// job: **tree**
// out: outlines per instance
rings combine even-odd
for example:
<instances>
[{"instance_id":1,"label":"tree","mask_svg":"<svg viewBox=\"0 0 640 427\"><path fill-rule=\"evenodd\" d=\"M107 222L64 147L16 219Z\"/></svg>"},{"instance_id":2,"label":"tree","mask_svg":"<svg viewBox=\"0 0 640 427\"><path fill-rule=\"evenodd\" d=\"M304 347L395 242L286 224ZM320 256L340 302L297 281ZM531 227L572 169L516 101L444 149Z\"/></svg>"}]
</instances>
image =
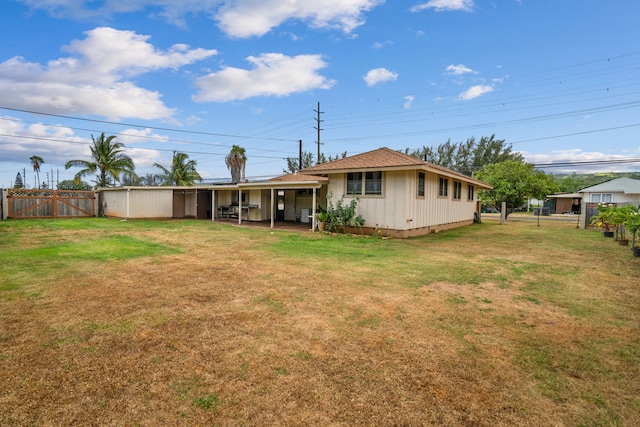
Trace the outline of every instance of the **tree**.
<instances>
[{"instance_id":1,"label":"tree","mask_svg":"<svg viewBox=\"0 0 640 427\"><path fill-rule=\"evenodd\" d=\"M16 177L13 188L24 188L24 184L23 181L22 176L19 171L16 176Z\"/></svg>"},{"instance_id":2,"label":"tree","mask_svg":"<svg viewBox=\"0 0 640 427\"><path fill-rule=\"evenodd\" d=\"M479 180L483 181L493 186L492 190L483 190L479 192L480 199L484 202L498 206L501 202L506 202L508 208L515 208L523 205L526 200L530 198L542 199L547 195L555 192L555 185L553 181L553 177L541 171L534 169L534 165L518 161L510 160L508 161L486 165L483 169L478 172L476 176Z\"/></svg>"},{"instance_id":3,"label":"tree","mask_svg":"<svg viewBox=\"0 0 640 427\"><path fill-rule=\"evenodd\" d=\"M190 186L195 185L195 181L203 181L196 169L196 160L188 160L188 155L184 153L174 151L170 170L156 162L155 166L161 169L163 173L159 177L163 184L162 185Z\"/></svg>"},{"instance_id":4,"label":"tree","mask_svg":"<svg viewBox=\"0 0 640 427\"><path fill-rule=\"evenodd\" d=\"M304 151L302 154L302 168L299 167L299 157L286 157L287 165L287 169L283 169L283 173L294 173L301 169L305 169L314 165L314 155L310 152Z\"/></svg>"},{"instance_id":5,"label":"tree","mask_svg":"<svg viewBox=\"0 0 640 427\"><path fill-rule=\"evenodd\" d=\"M34 172L35 172L37 177L37 181L36 182L40 183L39 173L40 169L40 164L45 163L43 159L36 155L34 155L29 158L33 167Z\"/></svg>"},{"instance_id":6,"label":"tree","mask_svg":"<svg viewBox=\"0 0 640 427\"><path fill-rule=\"evenodd\" d=\"M113 141L116 136L105 137L103 132L96 140L92 134L93 145L91 148L91 160L71 160L66 163L65 170L74 167L79 167L83 168L74 177L75 181L80 181L82 177L98 173L96 181L97 187L106 187L110 185L114 182L120 182L120 178L121 174L129 174L135 176L135 167L132 159L123 153L124 144Z\"/></svg>"},{"instance_id":7,"label":"tree","mask_svg":"<svg viewBox=\"0 0 640 427\"><path fill-rule=\"evenodd\" d=\"M227 167L231 172L232 183L236 183L241 181L245 181L245 168L247 159L245 149L237 145L233 145L231 150L229 154L225 157L225 163Z\"/></svg>"},{"instance_id":8,"label":"tree","mask_svg":"<svg viewBox=\"0 0 640 427\"><path fill-rule=\"evenodd\" d=\"M162 179L159 175L155 174L147 173L147 174L139 179L139 184L143 186L158 186L162 184Z\"/></svg>"},{"instance_id":9,"label":"tree","mask_svg":"<svg viewBox=\"0 0 640 427\"><path fill-rule=\"evenodd\" d=\"M435 148L423 146L421 150L412 150L406 149L405 153L432 163L443 166L468 176L472 176L486 165L511 160L523 162L524 158L521 154L512 152L512 146L506 144L505 140L495 138L495 134L488 137L484 136L478 141L473 137L466 140L465 142L453 143L449 140Z\"/></svg>"},{"instance_id":10,"label":"tree","mask_svg":"<svg viewBox=\"0 0 640 427\"><path fill-rule=\"evenodd\" d=\"M88 191L92 189L91 185L83 181L68 180L64 180L57 184L57 190L83 190Z\"/></svg>"}]
</instances>

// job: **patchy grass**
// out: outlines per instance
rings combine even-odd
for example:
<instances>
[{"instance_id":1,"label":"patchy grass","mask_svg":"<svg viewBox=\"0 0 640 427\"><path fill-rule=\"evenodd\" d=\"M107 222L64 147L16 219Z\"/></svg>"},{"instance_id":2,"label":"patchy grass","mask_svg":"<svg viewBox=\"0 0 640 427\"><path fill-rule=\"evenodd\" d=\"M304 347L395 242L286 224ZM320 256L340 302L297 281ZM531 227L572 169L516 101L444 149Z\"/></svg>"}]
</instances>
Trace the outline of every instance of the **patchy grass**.
<instances>
[{"instance_id":1,"label":"patchy grass","mask_svg":"<svg viewBox=\"0 0 640 427\"><path fill-rule=\"evenodd\" d=\"M631 426L640 424L640 286L637 282L640 260L596 231L578 230L573 223L510 221L503 226L493 221L414 239L399 240L250 229L203 221L125 221L102 219L0 221L0 423L4 425L78 425L90 420L97 425L533 425Z\"/></svg>"}]
</instances>

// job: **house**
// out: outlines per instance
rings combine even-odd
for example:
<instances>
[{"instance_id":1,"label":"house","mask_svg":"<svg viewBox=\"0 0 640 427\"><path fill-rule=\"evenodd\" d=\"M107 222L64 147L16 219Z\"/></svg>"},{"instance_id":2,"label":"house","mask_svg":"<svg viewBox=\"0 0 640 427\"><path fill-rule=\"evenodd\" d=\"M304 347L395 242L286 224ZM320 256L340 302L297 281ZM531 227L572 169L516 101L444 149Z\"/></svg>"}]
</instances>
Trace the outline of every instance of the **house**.
<instances>
[{"instance_id":1,"label":"house","mask_svg":"<svg viewBox=\"0 0 640 427\"><path fill-rule=\"evenodd\" d=\"M559 193L547 196L549 202L545 202L545 206L548 206L551 212L555 214L580 214L581 210L581 206L582 194L576 193Z\"/></svg>"},{"instance_id":2,"label":"house","mask_svg":"<svg viewBox=\"0 0 640 427\"><path fill-rule=\"evenodd\" d=\"M372 151L307 168L299 172L299 174L328 177L327 194L333 195L333 203L342 196L347 204L354 198L358 198L357 213L365 219L365 231L372 233L378 231L386 235L397 237L405 237L421 235L470 224L480 217L480 204L478 200L478 190L493 188L490 185L451 170L387 148L382 148Z\"/></svg>"},{"instance_id":3,"label":"house","mask_svg":"<svg viewBox=\"0 0 640 427\"><path fill-rule=\"evenodd\" d=\"M613 204L619 206L630 204L640 205L640 180L622 177L614 179L592 186L581 189L577 192L582 196L582 210L585 214L581 222L584 229L589 223L591 217L597 214L599 204Z\"/></svg>"},{"instance_id":4,"label":"house","mask_svg":"<svg viewBox=\"0 0 640 427\"><path fill-rule=\"evenodd\" d=\"M271 228L281 221L307 223L315 230L315 215L319 207L323 209L343 196L346 203L357 197L357 213L365 219L364 232L382 234L395 237L411 237L470 224L480 217L480 205L478 201L478 190L489 189L490 185L448 169L387 148L379 149L307 168L296 173L281 176L265 181L191 187L135 187L101 188L105 215L126 218L191 218L200 219L262 222L270 221Z\"/></svg>"}]
</instances>

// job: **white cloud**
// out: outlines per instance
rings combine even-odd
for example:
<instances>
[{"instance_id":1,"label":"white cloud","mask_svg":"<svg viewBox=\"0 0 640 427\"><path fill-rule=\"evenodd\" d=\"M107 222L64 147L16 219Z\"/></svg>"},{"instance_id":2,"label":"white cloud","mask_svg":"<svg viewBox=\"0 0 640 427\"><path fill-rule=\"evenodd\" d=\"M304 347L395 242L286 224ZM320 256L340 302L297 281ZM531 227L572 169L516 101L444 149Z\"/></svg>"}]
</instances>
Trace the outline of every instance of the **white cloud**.
<instances>
[{"instance_id":1,"label":"white cloud","mask_svg":"<svg viewBox=\"0 0 640 427\"><path fill-rule=\"evenodd\" d=\"M227 67L222 70L197 79L195 83L200 90L193 98L196 102L221 102L246 99L261 96L285 96L295 93L299 93L315 89L330 89L336 82L318 74L318 70L327 67L320 55L300 55L292 57L277 53L267 53L256 57L250 55L246 60L254 67L249 70L231 67Z\"/></svg>"},{"instance_id":2,"label":"white cloud","mask_svg":"<svg viewBox=\"0 0 640 427\"><path fill-rule=\"evenodd\" d=\"M184 45L175 45L166 51L160 51L146 41L149 37L130 31L121 31L106 27L101 27L86 32L87 37L82 40L76 40L64 48L71 56L56 59L44 65L28 62L23 57L14 57L0 64L0 91L3 95L3 102L14 107L52 113L100 115L114 120L125 117L147 119L169 118L174 112L161 101L161 93L137 86L127 79L155 70L168 68L173 69L216 55L216 50L192 49Z\"/></svg>"},{"instance_id":3,"label":"white cloud","mask_svg":"<svg viewBox=\"0 0 640 427\"><path fill-rule=\"evenodd\" d=\"M416 98L412 95L408 95L403 98L404 100L402 107L403 109L407 109L411 108L412 105L415 99Z\"/></svg>"},{"instance_id":4,"label":"white cloud","mask_svg":"<svg viewBox=\"0 0 640 427\"><path fill-rule=\"evenodd\" d=\"M460 65L449 65L449 66L445 68L445 73L455 75L462 75L468 73L478 74L478 72L471 69L467 67L463 64L458 64Z\"/></svg>"},{"instance_id":5,"label":"white cloud","mask_svg":"<svg viewBox=\"0 0 640 427\"><path fill-rule=\"evenodd\" d=\"M388 70L384 68L377 68L369 71L364 77L365 83L370 87L375 85L381 83L389 81L394 81L398 78L398 74L394 72Z\"/></svg>"},{"instance_id":6,"label":"white cloud","mask_svg":"<svg viewBox=\"0 0 640 427\"><path fill-rule=\"evenodd\" d=\"M459 95L459 98L463 100L470 100L478 97L485 94L493 91L493 86L483 85L477 85L471 87L464 92Z\"/></svg>"},{"instance_id":7,"label":"white cloud","mask_svg":"<svg viewBox=\"0 0 640 427\"><path fill-rule=\"evenodd\" d=\"M544 171L556 174L563 173L590 173L603 171L610 172L629 172L637 170L637 164L625 162L630 156L634 156L640 154L640 146L635 153L611 154L607 154L595 151L584 151L580 149L555 150L545 154L535 154L524 151L519 151L524 157L526 162L540 165L564 163L595 162L609 161L600 165L591 163L583 166L577 165L573 165L546 167L541 167ZM621 161L619 164L610 163L610 161Z\"/></svg>"},{"instance_id":8,"label":"white cloud","mask_svg":"<svg viewBox=\"0 0 640 427\"><path fill-rule=\"evenodd\" d=\"M115 14L137 12L147 10L151 14L164 16L168 21L177 25L185 26L185 16L199 14L210 17L216 21L220 29L231 37L244 38L263 35L286 21L295 20L303 21L315 28L334 28L349 34L364 22L363 14L385 1L383 0L328 0L318 1L296 0L158 0L104 0L98 7L93 0L21 0L34 9L43 9L55 16L67 16L82 20L104 18Z\"/></svg>"},{"instance_id":9,"label":"white cloud","mask_svg":"<svg viewBox=\"0 0 640 427\"><path fill-rule=\"evenodd\" d=\"M393 42L389 40L382 42L376 42L371 46L375 49L381 49L387 46L392 45L393 45Z\"/></svg>"},{"instance_id":10,"label":"white cloud","mask_svg":"<svg viewBox=\"0 0 640 427\"><path fill-rule=\"evenodd\" d=\"M28 123L10 116L0 116L0 134L4 135L2 143L3 162L13 162L27 164L30 156L35 155L42 157L45 161L44 172L51 168L63 169L66 162L73 159L91 159L90 147L92 143L91 138L81 137L75 134L74 130L66 126L37 123ZM116 135L116 141L125 144L125 154L132 158L136 167L150 167L160 158L158 151L151 149L136 148L131 145L153 139L154 143L167 137L153 133L150 129L127 129Z\"/></svg>"},{"instance_id":11,"label":"white cloud","mask_svg":"<svg viewBox=\"0 0 640 427\"><path fill-rule=\"evenodd\" d=\"M431 1L414 6L410 10L413 12L418 12L427 9L433 9L437 12L446 11L454 11L459 10L468 12L473 10L474 4L473 0L429 0Z\"/></svg>"},{"instance_id":12,"label":"white cloud","mask_svg":"<svg viewBox=\"0 0 640 427\"><path fill-rule=\"evenodd\" d=\"M350 33L364 22L362 14L372 9L383 2L383 0L327 0L319 1L297 0L237 0L224 2L215 18L221 29L227 34L233 37L244 38L263 35L286 21L295 19L308 22L311 27L318 28L331 28L338 29L346 33Z\"/></svg>"}]
</instances>

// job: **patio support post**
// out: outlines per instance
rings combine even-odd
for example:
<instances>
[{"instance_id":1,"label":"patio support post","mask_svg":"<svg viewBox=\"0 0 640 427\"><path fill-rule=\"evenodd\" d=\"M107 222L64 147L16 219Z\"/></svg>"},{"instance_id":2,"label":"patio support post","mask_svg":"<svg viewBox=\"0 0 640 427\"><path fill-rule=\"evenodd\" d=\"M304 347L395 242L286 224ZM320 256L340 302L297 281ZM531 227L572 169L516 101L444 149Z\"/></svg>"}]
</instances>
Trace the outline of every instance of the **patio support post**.
<instances>
[{"instance_id":1,"label":"patio support post","mask_svg":"<svg viewBox=\"0 0 640 427\"><path fill-rule=\"evenodd\" d=\"M316 216L317 196L317 189L313 187L313 191L312 204L313 202L312 211L312 231L316 231Z\"/></svg>"},{"instance_id":2,"label":"patio support post","mask_svg":"<svg viewBox=\"0 0 640 427\"><path fill-rule=\"evenodd\" d=\"M212 192L211 205L211 211L212 219L211 217L212 222L215 221L215 218L217 211L216 207L215 209L216 203L216 199L215 201L216 194L216 190L212 189L211 192Z\"/></svg>"},{"instance_id":3,"label":"patio support post","mask_svg":"<svg viewBox=\"0 0 640 427\"><path fill-rule=\"evenodd\" d=\"M238 190L238 224L241 225L242 223L242 190L240 187Z\"/></svg>"},{"instance_id":4,"label":"patio support post","mask_svg":"<svg viewBox=\"0 0 640 427\"><path fill-rule=\"evenodd\" d=\"M271 187L270 192L270 202L271 208L270 210L271 228L274 228L274 222L275 208L274 210L275 202L275 189Z\"/></svg>"}]
</instances>

